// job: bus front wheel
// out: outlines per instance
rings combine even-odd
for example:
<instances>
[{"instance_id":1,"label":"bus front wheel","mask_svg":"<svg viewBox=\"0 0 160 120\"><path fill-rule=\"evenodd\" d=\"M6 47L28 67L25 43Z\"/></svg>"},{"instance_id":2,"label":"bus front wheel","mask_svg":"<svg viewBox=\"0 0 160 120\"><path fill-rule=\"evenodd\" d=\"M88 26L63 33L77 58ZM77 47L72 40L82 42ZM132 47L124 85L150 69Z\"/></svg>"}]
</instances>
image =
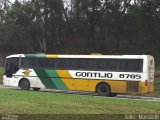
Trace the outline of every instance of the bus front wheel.
<instances>
[{"instance_id":1,"label":"bus front wheel","mask_svg":"<svg viewBox=\"0 0 160 120\"><path fill-rule=\"evenodd\" d=\"M105 83L102 83L98 84L96 88L96 93L97 91L98 95L103 96L109 96L111 94L111 90L109 85Z\"/></svg>"},{"instance_id":2,"label":"bus front wheel","mask_svg":"<svg viewBox=\"0 0 160 120\"><path fill-rule=\"evenodd\" d=\"M23 90L29 90L30 88L30 83L28 79L22 79L19 84L19 87Z\"/></svg>"}]
</instances>

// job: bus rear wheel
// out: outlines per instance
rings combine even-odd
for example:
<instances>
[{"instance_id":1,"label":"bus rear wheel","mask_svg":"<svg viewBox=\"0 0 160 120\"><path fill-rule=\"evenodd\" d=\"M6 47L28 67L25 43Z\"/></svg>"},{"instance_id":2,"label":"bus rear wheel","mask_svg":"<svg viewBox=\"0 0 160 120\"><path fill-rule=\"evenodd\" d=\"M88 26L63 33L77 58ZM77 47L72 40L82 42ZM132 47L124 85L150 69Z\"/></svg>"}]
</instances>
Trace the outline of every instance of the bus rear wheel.
<instances>
[{"instance_id":1,"label":"bus rear wheel","mask_svg":"<svg viewBox=\"0 0 160 120\"><path fill-rule=\"evenodd\" d=\"M30 83L28 79L22 79L19 84L19 87L23 90L29 90L30 88Z\"/></svg>"},{"instance_id":2,"label":"bus rear wheel","mask_svg":"<svg viewBox=\"0 0 160 120\"><path fill-rule=\"evenodd\" d=\"M96 93L97 91L98 95L103 96L109 96L111 94L111 90L109 85L105 83L102 83L98 84L96 88Z\"/></svg>"},{"instance_id":3,"label":"bus rear wheel","mask_svg":"<svg viewBox=\"0 0 160 120\"><path fill-rule=\"evenodd\" d=\"M41 89L39 88L31 88L35 91L39 91Z\"/></svg>"}]
</instances>

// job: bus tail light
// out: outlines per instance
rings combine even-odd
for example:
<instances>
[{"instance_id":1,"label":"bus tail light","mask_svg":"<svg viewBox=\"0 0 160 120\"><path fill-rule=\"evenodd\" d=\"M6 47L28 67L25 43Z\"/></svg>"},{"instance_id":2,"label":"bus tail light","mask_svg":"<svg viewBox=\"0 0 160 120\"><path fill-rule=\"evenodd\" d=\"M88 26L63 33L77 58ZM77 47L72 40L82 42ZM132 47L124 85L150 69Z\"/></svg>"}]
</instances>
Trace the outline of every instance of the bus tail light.
<instances>
[{"instance_id":1,"label":"bus tail light","mask_svg":"<svg viewBox=\"0 0 160 120\"><path fill-rule=\"evenodd\" d=\"M148 84L148 80L145 80L145 86L149 85Z\"/></svg>"}]
</instances>

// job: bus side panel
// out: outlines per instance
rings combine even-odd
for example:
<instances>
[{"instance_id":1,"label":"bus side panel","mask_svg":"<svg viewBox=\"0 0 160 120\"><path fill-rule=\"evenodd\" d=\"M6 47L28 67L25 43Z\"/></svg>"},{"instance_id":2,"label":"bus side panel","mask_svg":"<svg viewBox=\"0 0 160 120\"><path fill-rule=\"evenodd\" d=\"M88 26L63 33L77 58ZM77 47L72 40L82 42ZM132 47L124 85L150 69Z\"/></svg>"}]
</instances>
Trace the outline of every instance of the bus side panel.
<instances>
[{"instance_id":1,"label":"bus side panel","mask_svg":"<svg viewBox=\"0 0 160 120\"><path fill-rule=\"evenodd\" d=\"M57 72L65 84L67 86L68 90L74 90L87 91L94 92L96 91L96 87L99 83L104 82L108 83L111 87L111 92L118 93L125 93L126 91L126 81L122 81L110 80L103 80L87 79L82 79L72 78L70 74L67 70L57 70Z\"/></svg>"},{"instance_id":2,"label":"bus side panel","mask_svg":"<svg viewBox=\"0 0 160 120\"><path fill-rule=\"evenodd\" d=\"M146 82L140 82L139 85L140 86L139 89L139 93L150 93L154 91L154 82L153 81L151 82L144 83Z\"/></svg>"},{"instance_id":3,"label":"bus side panel","mask_svg":"<svg viewBox=\"0 0 160 120\"><path fill-rule=\"evenodd\" d=\"M17 87L18 86L19 78L20 77L11 76L13 77L6 77L6 75L4 75L3 78L3 85L8 86L13 86Z\"/></svg>"},{"instance_id":4,"label":"bus side panel","mask_svg":"<svg viewBox=\"0 0 160 120\"><path fill-rule=\"evenodd\" d=\"M64 82L63 81L61 77L61 76L58 75L56 71L57 70L45 69L34 69L35 73L36 73L40 80L40 84L41 82L46 88L53 89L57 89L66 90L68 89Z\"/></svg>"},{"instance_id":5,"label":"bus side panel","mask_svg":"<svg viewBox=\"0 0 160 120\"><path fill-rule=\"evenodd\" d=\"M30 84L30 87L32 87L45 88L43 84L42 85L41 81L37 75L34 71L33 69L20 69L17 73L13 74L13 77L11 78L6 78L9 79L13 79L9 81L12 81L16 83L15 85L12 83L11 84L13 85L18 87L19 84L22 79L26 79L29 80Z\"/></svg>"},{"instance_id":6,"label":"bus side panel","mask_svg":"<svg viewBox=\"0 0 160 120\"><path fill-rule=\"evenodd\" d=\"M68 71L66 70L56 70L56 71L63 81L66 86L67 86L68 90L73 90L88 91L89 89L89 81L91 80L84 79L80 79L72 78L72 77Z\"/></svg>"},{"instance_id":7,"label":"bus side panel","mask_svg":"<svg viewBox=\"0 0 160 120\"><path fill-rule=\"evenodd\" d=\"M56 70L56 71L59 76L60 78L61 76L61 78L66 86L67 86L68 90L74 90L75 88L75 80L73 79L72 78L68 71L66 70Z\"/></svg>"},{"instance_id":8,"label":"bus side panel","mask_svg":"<svg viewBox=\"0 0 160 120\"><path fill-rule=\"evenodd\" d=\"M73 78L69 72L68 70L56 70L56 71L60 77L63 81L66 86L67 86L68 90L76 90L85 91L96 92L96 87L99 83L104 82L110 85L111 89L111 92L116 93L131 93L127 91L127 81L125 80L99 80L93 79L77 78Z\"/></svg>"}]
</instances>

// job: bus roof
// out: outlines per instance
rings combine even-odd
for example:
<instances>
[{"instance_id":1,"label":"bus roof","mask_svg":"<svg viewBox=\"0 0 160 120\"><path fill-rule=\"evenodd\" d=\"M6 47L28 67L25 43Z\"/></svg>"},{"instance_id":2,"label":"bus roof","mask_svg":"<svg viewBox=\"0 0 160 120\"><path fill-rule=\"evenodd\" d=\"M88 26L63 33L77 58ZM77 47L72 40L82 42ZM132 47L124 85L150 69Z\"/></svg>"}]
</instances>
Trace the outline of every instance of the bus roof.
<instances>
[{"instance_id":1,"label":"bus roof","mask_svg":"<svg viewBox=\"0 0 160 120\"><path fill-rule=\"evenodd\" d=\"M10 55L5 58L20 57L25 57L32 58L30 57L34 58L32 57L41 58L124 58L143 59L147 57L153 58L153 56L149 55L103 55L97 54L99 55L94 54L93 56L93 54L89 55L67 55L53 54L12 54L14 55Z\"/></svg>"}]
</instances>

